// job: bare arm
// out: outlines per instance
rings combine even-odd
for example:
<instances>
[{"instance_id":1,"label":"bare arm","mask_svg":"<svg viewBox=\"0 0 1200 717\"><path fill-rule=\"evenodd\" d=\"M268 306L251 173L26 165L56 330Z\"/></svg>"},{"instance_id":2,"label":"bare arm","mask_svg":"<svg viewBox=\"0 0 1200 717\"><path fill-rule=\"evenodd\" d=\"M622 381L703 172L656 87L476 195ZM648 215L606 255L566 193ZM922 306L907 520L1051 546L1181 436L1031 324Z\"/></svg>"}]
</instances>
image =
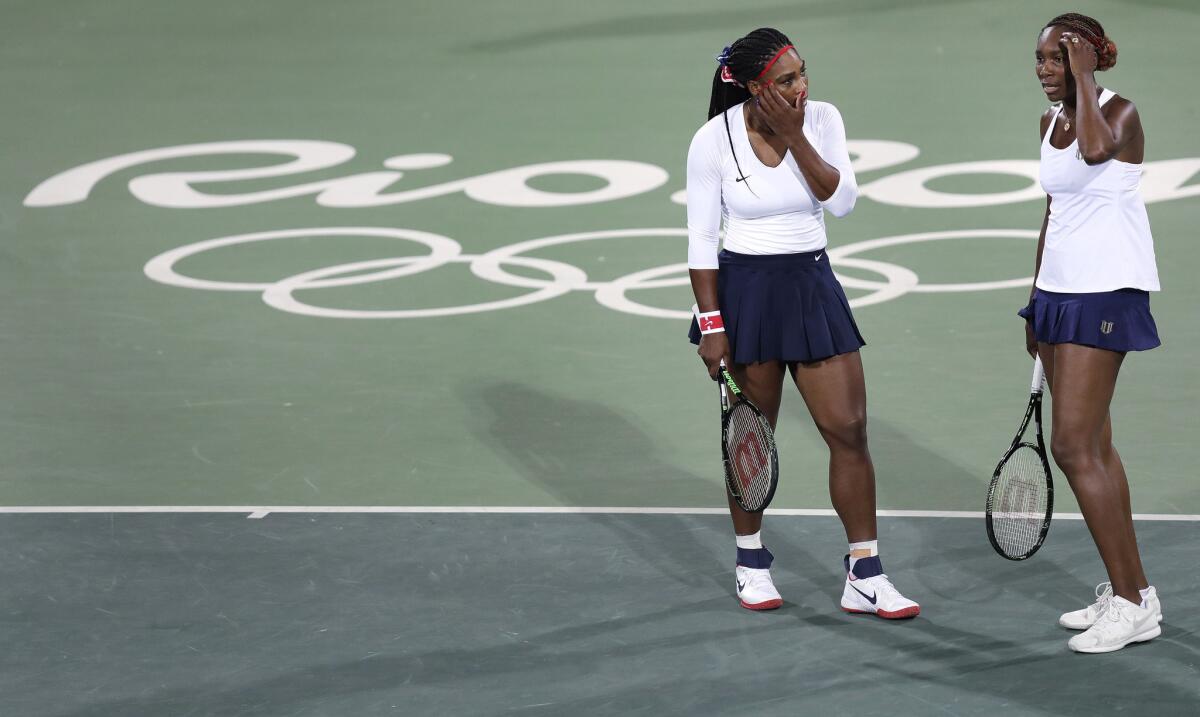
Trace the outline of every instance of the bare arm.
<instances>
[{"instance_id":1,"label":"bare arm","mask_svg":"<svg viewBox=\"0 0 1200 717\"><path fill-rule=\"evenodd\" d=\"M1141 137L1141 124L1136 108L1131 102L1122 101L1113 105L1107 118L1099 103L1094 74L1097 60L1094 47L1087 41L1070 32L1064 32L1061 43L1067 50L1069 65L1076 85L1076 132L1080 154L1087 164L1092 165L1103 163L1114 158L1133 142ZM1140 156L1135 160L1141 162Z\"/></svg>"},{"instance_id":2,"label":"bare arm","mask_svg":"<svg viewBox=\"0 0 1200 717\"><path fill-rule=\"evenodd\" d=\"M689 274L693 293L695 297L698 309L701 313L719 310L717 290L718 269L690 269Z\"/></svg>"},{"instance_id":3,"label":"bare arm","mask_svg":"<svg viewBox=\"0 0 1200 717\"><path fill-rule=\"evenodd\" d=\"M1045 238L1050 214L1051 198L1048 194L1045 213L1039 235L1036 253L1034 279L1030 294L1030 303L1032 303L1036 288L1036 283L1040 270L1045 242ZM1037 341L1033 329L1031 321L1027 320L1025 326L1026 350L1032 356L1037 357Z\"/></svg>"},{"instance_id":4,"label":"bare arm","mask_svg":"<svg viewBox=\"0 0 1200 717\"><path fill-rule=\"evenodd\" d=\"M1031 289L1030 298L1032 299L1036 286L1036 281L1040 271L1051 204L1052 198L1047 194L1045 211L1039 235L1035 259L1034 285ZM1039 140L1043 139L1050 128L1050 122L1056 116L1053 107L1044 113L1040 121Z\"/></svg>"},{"instance_id":5,"label":"bare arm","mask_svg":"<svg viewBox=\"0 0 1200 717\"><path fill-rule=\"evenodd\" d=\"M1032 298L1033 294L1036 289L1036 281L1040 271L1045 243L1046 233L1050 214L1051 198L1048 194L1047 196L1045 214L1042 223L1037 245L1035 263L1034 282L1035 286L1031 288L1030 297Z\"/></svg>"},{"instance_id":6,"label":"bare arm","mask_svg":"<svg viewBox=\"0 0 1200 717\"><path fill-rule=\"evenodd\" d=\"M1036 284L1040 271L1045 243L1045 240L1051 208L1052 197L1047 194L1046 205L1043 220L1039 234L1035 257L1035 269L1030 294L1030 302L1032 302L1036 289ZM1026 341L1026 350L1032 357L1037 355L1037 342L1030 321L1026 321L1025 327ZM1049 127L1051 119L1054 115L1054 110L1048 110L1042 117L1040 123L1039 139L1044 138Z\"/></svg>"},{"instance_id":7,"label":"bare arm","mask_svg":"<svg viewBox=\"0 0 1200 717\"><path fill-rule=\"evenodd\" d=\"M840 182L841 174L838 169L822 158L803 133L804 109L802 104L793 105L787 102L775 86L768 84L759 95L762 111L772 129L784 139L814 196L822 203L832 197Z\"/></svg>"}]
</instances>

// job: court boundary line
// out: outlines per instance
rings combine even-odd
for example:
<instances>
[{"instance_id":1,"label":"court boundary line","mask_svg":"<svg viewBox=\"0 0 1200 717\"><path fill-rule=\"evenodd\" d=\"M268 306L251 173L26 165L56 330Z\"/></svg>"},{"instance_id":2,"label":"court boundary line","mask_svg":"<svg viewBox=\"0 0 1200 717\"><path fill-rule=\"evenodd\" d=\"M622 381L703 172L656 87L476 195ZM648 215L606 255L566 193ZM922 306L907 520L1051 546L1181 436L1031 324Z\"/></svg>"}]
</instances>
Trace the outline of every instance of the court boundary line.
<instances>
[{"instance_id":1,"label":"court boundary line","mask_svg":"<svg viewBox=\"0 0 1200 717\"><path fill-rule=\"evenodd\" d=\"M399 506L215 505L185 506L127 505L123 506L0 506L0 514L91 514L114 513L137 514L205 513L216 514L229 513L238 514L245 513L249 519L262 519L274 513L287 514L548 514L681 515L728 515L727 508L681 507L584 507L562 506ZM878 517L939 518L984 518L983 511L907 510L877 509ZM1133 513L1135 521L1200 522L1200 514L1165 514ZM780 509L767 509L766 514L777 516L833 517L837 515L833 509ZM1056 519L1083 520L1080 513L1054 513Z\"/></svg>"}]
</instances>

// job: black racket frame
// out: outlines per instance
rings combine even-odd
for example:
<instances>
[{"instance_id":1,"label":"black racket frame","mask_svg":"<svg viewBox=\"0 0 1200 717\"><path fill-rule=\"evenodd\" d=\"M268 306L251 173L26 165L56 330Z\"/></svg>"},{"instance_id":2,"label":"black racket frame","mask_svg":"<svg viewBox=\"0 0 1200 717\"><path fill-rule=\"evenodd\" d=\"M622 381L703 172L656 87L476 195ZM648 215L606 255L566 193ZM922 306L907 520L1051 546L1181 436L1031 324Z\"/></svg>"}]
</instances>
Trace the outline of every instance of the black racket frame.
<instances>
[{"instance_id":1,"label":"black racket frame","mask_svg":"<svg viewBox=\"0 0 1200 717\"><path fill-rule=\"evenodd\" d=\"M1043 436L1042 421L1042 392L1040 388L1031 394L1028 406L1023 419L1012 443L997 465L990 482L986 501L985 522L988 539L995 551L1004 558L1015 561L1027 560L1040 549L1047 536L1053 514L1054 492L1053 475L1051 471ZM1046 512L1039 530L1038 541L1024 554L1015 557L1002 549L997 540L993 529L992 512L996 490L1003 467L1016 451L1023 447L1031 448L1037 453L1045 472L1047 488L1047 499ZM1022 440L1031 420L1035 423L1035 443Z\"/></svg>"},{"instance_id":2,"label":"black racket frame","mask_svg":"<svg viewBox=\"0 0 1200 717\"><path fill-rule=\"evenodd\" d=\"M779 476L778 453L770 423L762 412L754 403L744 396L723 361L718 370L717 381L720 387L722 416L721 429L721 446L727 491L739 508L749 513L762 513L770 504L777 489ZM732 411L728 395L729 390L737 397L739 403L744 403L767 428L769 441L768 452L771 465L771 484L761 506L750 506L746 504L741 492L741 487L733 470L728 448L728 430Z\"/></svg>"}]
</instances>

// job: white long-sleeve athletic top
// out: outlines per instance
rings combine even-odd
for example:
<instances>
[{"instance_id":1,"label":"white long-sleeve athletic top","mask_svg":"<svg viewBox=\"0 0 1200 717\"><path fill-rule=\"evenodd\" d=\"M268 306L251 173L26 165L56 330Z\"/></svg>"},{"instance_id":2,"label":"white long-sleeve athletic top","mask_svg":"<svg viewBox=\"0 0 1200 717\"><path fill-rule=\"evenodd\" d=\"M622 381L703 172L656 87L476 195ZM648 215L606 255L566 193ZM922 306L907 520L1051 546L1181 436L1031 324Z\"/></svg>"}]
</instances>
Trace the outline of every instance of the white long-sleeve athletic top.
<instances>
[{"instance_id":1,"label":"white long-sleeve athletic top","mask_svg":"<svg viewBox=\"0 0 1200 717\"><path fill-rule=\"evenodd\" d=\"M715 116L697 131L688 151L686 192L689 237L688 266L694 269L716 269L720 228L723 219L725 226L724 247L730 251L747 254L782 254L814 251L827 246L823 213L825 208L840 218L853 210L858 190L846 145L844 124L839 111L830 103L809 100L806 106L803 132L818 154L841 173L839 184L828 200L820 201L813 194L789 149L779 166L769 168L758 159L749 141L742 104L727 110L729 134L722 115ZM733 151L744 174L739 174Z\"/></svg>"}]
</instances>

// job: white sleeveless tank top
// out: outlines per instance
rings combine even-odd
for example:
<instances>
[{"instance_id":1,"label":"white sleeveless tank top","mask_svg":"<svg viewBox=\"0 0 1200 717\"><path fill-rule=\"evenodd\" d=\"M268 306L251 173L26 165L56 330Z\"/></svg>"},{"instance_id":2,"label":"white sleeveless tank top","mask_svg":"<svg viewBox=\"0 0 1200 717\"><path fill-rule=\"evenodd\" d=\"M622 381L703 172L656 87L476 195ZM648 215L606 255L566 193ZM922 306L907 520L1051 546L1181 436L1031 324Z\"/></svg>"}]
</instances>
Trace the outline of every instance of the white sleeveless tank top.
<instances>
[{"instance_id":1,"label":"white sleeveless tank top","mask_svg":"<svg viewBox=\"0 0 1200 717\"><path fill-rule=\"evenodd\" d=\"M1095 293L1127 288L1156 291L1160 288L1149 221L1140 190L1142 166L1113 159L1090 167L1079 155L1077 139L1064 149L1054 148L1050 142L1062 105L1055 111L1041 145L1040 182L1051 201L1041 266L1035 286L1046 291L1070 293ZM1098 99L1101 107L1116 94L1106 88Z\"/></svg>"}]
</instances>

